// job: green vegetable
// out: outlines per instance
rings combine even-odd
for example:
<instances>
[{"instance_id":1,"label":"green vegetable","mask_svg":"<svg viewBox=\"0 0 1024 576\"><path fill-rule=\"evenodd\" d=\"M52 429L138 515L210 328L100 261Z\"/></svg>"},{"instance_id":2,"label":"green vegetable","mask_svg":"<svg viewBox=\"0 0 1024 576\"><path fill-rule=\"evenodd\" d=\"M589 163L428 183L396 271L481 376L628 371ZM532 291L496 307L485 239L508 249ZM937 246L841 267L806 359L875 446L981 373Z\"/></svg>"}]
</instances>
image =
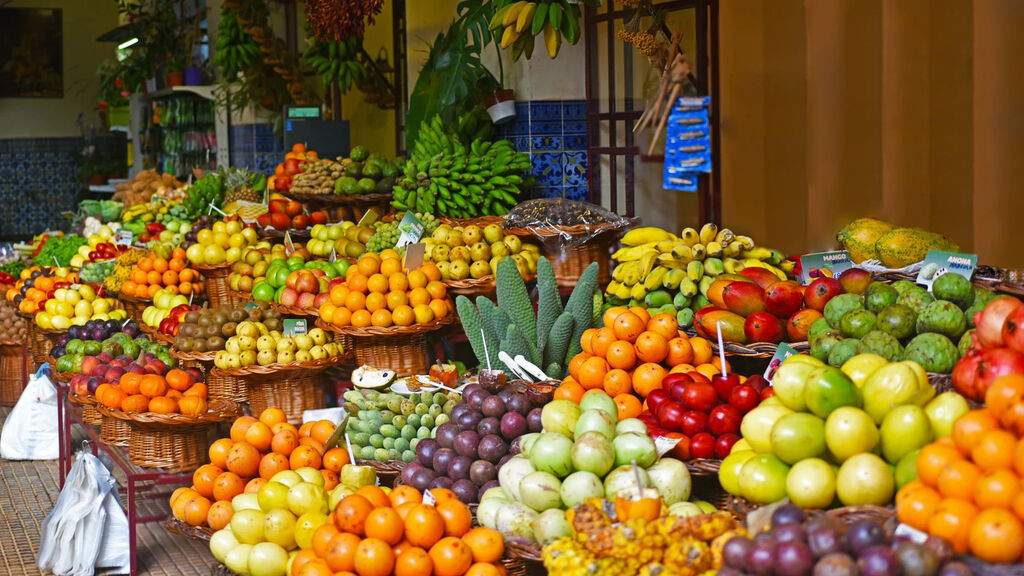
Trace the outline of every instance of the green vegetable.
<instances>
[{"instance_id":1,"label":"green vegetable","mask_svg":"<svg viewBox=\"0 0 1024 576\"><path fill-rule=\"evenodd\" d=\"M87 244L87 240L81 236L75 235L70 235L65 237L50 237L46 242L38 254L34 258L34 262L42 266L50 266L55 265L55 261L60 266L68 266L72 257L77 253L79 247Z\"/></svg>"},{"instance_id":2,"label":"green vegetable","mask_svg":"<svg viewBox=\"0 0 1024 576\"><path fill-rule=\"evenodd\" d=\"M23 270L28 267L27 263L19 259L20 260L14 260L0 266L0 272L6 273L17 279Z\"/></svg>"},{"instance_id":3,"label":"green vegetable","mask_svg":"<svg viewBox=\"0 0 1024 576\"><path fill-rule=\"evenodd\" d=\"M190 218L194 219L209 212L211 203L218 208L222 205L225 192L224 182L220 172L208 172L204 177L196 181L188 191L183 203L188 212Z\"/></svg>"}]
</instances>

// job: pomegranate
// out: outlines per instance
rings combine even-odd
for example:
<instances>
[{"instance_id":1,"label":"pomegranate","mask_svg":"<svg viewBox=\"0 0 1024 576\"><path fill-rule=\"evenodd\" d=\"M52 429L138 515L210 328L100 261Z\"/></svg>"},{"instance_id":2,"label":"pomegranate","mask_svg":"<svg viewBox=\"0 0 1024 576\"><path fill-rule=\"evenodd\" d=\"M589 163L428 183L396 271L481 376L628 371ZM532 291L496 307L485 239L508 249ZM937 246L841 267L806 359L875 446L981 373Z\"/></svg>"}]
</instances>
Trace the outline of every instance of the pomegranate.
<instances>
[{"instance_id":1,"label":"pomegranate","mask_svg":"<svg viewBox=\"0 0 1024 576\"><path fill-rule=\"evenodd\" d=\"M995 379L1003 375L1024 373L1024 354L1010 348L994 348L985 350L979 354L962 358L955 368L952 376L955 389L962 394L977 401L983 401L988 388Z\"/></svg>"},{"instance_id":2,"label":"pomegranate","mask_svg":"<svg viewBox=\"0 0 1024 576\"><path fill-rule=\"evenodd\" d=\"M1018 305L1005 319L1001 333L1002 333L1003 345L1019 352L1024 352L1024 307Z\"/></svg>"},{"instance_id":3,"label":"pomegranate","mask_svg":"<svg viewBox=\"0 0 1024 576\"><path fill-rule=\"evenodd\" d=\"M975 387L976 386L978 365L981 359L981 353L965 356L958 361L952 373L952 382L955 390L965 397L974 400L981 400L985 394L979 394Z\"/></svg>"},{"instance_id":4,"label":"pomegranate","mask_svg":"<svg viewBox=\"0 0 1024 576\"><path fill-rule=\"evenodd\" d=\"M976 314L974 320L977 330L978 341L984 348L994 348L1003 346L1004 338L1004 325L1008 316L1024 304L1015 298L1011 297L1000 297L993 300L981 311Z\"/></svg>"}]
</instances>

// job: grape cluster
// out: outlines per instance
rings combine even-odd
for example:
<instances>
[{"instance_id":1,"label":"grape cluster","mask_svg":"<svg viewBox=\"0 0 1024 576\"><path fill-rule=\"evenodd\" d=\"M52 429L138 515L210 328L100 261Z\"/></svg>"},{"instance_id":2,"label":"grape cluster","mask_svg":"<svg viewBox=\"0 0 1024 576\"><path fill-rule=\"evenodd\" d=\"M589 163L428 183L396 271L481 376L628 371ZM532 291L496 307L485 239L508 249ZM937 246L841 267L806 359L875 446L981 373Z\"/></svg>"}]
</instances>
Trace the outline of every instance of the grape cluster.
<instances>
[{"instance_id":1,"label":"grape cluster","mask_svg":"<svg viewBox=\"0 0 1024 576\"><path fill-rule=\"evenodd\" d=\"M401 231L399 227L402 215L400 213L393 221L387 222L375 222L376 230L366 245L367 250L378 253L386 249L394 249L401 235ZM415 215L424 226L423 237L428 237L437 229L440 223L432 213L415 213ZM404 253L403 249L398 251Z\"/></svg>"}]
</instances>

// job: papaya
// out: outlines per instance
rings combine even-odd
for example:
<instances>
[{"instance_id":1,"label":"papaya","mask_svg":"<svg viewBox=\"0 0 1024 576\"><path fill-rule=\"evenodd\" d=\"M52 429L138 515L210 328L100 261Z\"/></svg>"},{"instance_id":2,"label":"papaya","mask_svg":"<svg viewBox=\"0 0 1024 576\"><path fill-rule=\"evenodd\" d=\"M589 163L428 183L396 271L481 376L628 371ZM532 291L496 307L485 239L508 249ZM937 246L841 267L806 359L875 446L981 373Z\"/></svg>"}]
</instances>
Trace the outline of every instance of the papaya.
<instances>
[{"instance_id":1,"label":"papaya","mask_svg":"<svg viewBox=\"0 0 1024 576\"><path fill-rule=\"evenodd\" d=\"M897 228L880 237L876 243L875 247L879 260L888 268L901 268L922 261L925 257L929 249L937 249L954 252L959 251L959 247L951 241L940 235L918 228Z\"/></svg>"},{"instance_id":2,"label":"papaya","mask_svg":"<svg viewBox=\"0 0 1024 576\"><path fill-rule=\"evenodd\" d=\"M706 337L713 340L717 340L717 329L716 325L720 322L723 340L727 342L736 342L744 345L747 342L744 327L745 319L740 315L724 310L715 310L702 315L700 319L700 327L702 332L707 335Z\"/></svg>"},{"instance_id":3,"label":"papaya","mask_svg":"<svg viewBox=\"0 0 1024 576\"><path fill-rule=\"evenodd\" d=\"M895 228L888 222L873 218L859 218L852 221L837 234L837 240L841 246L849 252L852 260L857 263L867 260L878 259L878 254L876 250L876 244L881 237Z\"/></svg>"}]
</instances>

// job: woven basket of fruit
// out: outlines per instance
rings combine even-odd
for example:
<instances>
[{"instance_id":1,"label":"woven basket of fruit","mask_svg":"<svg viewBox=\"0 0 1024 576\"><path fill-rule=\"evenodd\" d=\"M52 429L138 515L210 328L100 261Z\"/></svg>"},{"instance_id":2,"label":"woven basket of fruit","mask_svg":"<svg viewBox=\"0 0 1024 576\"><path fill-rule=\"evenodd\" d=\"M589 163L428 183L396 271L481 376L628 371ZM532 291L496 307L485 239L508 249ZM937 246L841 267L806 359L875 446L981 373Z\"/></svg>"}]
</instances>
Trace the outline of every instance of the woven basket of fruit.
<instances>
[{"instance_id":1,"label":"woven basket of fruit","mask_svg":"<svg viewBox=\"0 0 1024 576\"><path fill-rule=\"evenodd\" d=\"M104 417L104 422L108 417L128 423L130 431L128 444L130 461L137 466L148 468L158 468L174 471L194 470L208 458L207 428L213 424L234 418L241 413L240 405L221 399L211 399L208 404L207 411L196 416L188 416L179 413L167 414L149 412L131 413L97 404L97 408Z\"/></svg>"},{"instance_id":2,"label":"woven basket of fruit","mask_svg":"<svg viewBox=\"0 0 1024 576\"><path fill-rule=\"evenodd\" d=\"M307 308L299 306L291 306L282 304L275 302L270 302L270 307L276 310L283 315L297 317L318 317L318 308L315 307Z\"/></svg>"},{"instance_id":3,"label":"woven basket of fruit","mask_svg":"<svg viewBox=\"0 0 1024 576\"><path fill-rule=\"evenodd\" d=\"M12 406L16 404L21 395L24 386L27 381L27 365L28 359L22 342L4 341L0 343L0 405Z\"/></svg>"},{"instance_id":4,"label":"woven basket of fruit","mask_svg":"<svg viewBox=\"0 0 1024 576\"><path fill-rule=\"evenodd\" d=\"M482 295L493 299L496 293L496 278L492 275L474 279L470 278L462 280L444 280L443 282L450 293L470 297ZM530 282L536 280L536 275L532 274L523 278L525 282Z\"/></svg>"},{"instance_id":5,"label":"woven basket of fruit","mask_svg":"<svg viewBox=\"0 0 1024 576\"><path fill-rule=\"evenodd\" d=\"M774 355L778 348L778 344L767 342L757 342L746 344L741 344L733 342L725 342L724 345L726 354L728 355L752 358L770 358ZM792 342L787 344L799 352L804 352L810 349L807 341L801 342ZM716 355L718 351L717 340L712 336L709 340Z\"/></svg>"},{"instance_id":6,"label":"woven basket of fruit","mask_svg":"<svg viewBox=\"0 0 1024 576\"><path fill-rule=\"evenodd\" d=\"M400 485L400 476L407 464L401 460L389 460L385 461L357 459L357 465L373 467L382 485Z\"/></svg>"},{"instance_id":7,"label":"woven basket of fruit","mask_svg":"<svg viewBox=\"0 0 1024 576\"><path fill-rule=\"evenodd\" d=\"M238 291L229 289L227 289L226 294L229 301L232 306L238 306L243 305L253 300L251 292Z\"/></svg>"},{"instance_id":8,"label":"woven basket of fruit","mask_svg":"<svg viewBox=\"0 0 1024 576\"><path fill-rule=\"evenodd\" d=\"M72 392L68 392L68 402L82 407L82 420L88 424L95 426L101 426L103 418L96 406L97 402L93 396L81 396Z\"/></svg>"},{"instance_id":9,"label":"woven basket of fruit","mask_svg":"<svg viewBox=\"0 0 1024 576\"><path fill-rule=\"evenodd\" d=\"M465 227L470 226L477 226L483 228L489 225L494 224L502 225L503 216L480 216L482 217L470 218L447 218L443 217L438 219L439 222L443 224L447 224L454 227L459 226Z\"/></svg>"},{"instance_id":10,"label":"woven basket of fruit","mask_svg":"<svg viewBox=\"0 0 1024 576\"><path fill-rule=\"evenodd\" d=\"M311 228L281 230L273 227L266 227L264 228L256 228L261 239L283 239L287 233L293 241L305 241L311 238Z\"/></svg>"},{"instance_id":11,"label":"woven basket of fruit","mask_svg":"<svg viewBox=\"0 0 1024 576\"><path fill-rule=\"evenodd\" d=\"M152 340L165 345L171 345L174 341L173 336L161 333L157 327L149 326L143 323L139 323L139 329Z\"/></svg>"},{"instance_id":12,"label":"woven basket of fruit","mask_svg":"<svg viewBox=\"0 0 1024 576\"><path fill-rule=\"evenodd\" d=\"M131 318L141 325L143 324L142 317L142 313L145 308L152 303L152 299L145 299L125 293L119 293L117 298L122 303L130 318Z\"/></svg>"},{"instance_id":13,"label":"woven basket of fruit","mask_svg":"<svg viewBox=\"0 0 1024 576\"><path fill-rule=\"evenodd\" d=\"M203 275L205 290L210 307L218 307L224 304L230 304L230 300L228 294L229 287L227 278L231 271L233 264L227 262L216 265L192 264L192 267Z\"/></svg>"},{"instance_id":14,"label":"woven basket of fruit","mask_svg":"<svg viewBox=\"0 0 1024 576\"><path fill-rule=\"evenodd\" d=\"M211 382L221 378L234 378L245 383L247 399L254 413L258 413L272 406L280 408L284 411L289 422L297 425L302 423L302 411L326 407L326 398L320 386L321 377L326 370L344 361L344 355L339 355L306 362L293 362L285 364L254 365L237 368L223 368L215 367L210 370L209 378ZM225 381L233 385L235 381Z\"/></svg>"},{"instance_id":15,"label":"woven basket of fruit","mask_svg":"<svg viewBox=\"0 0 1024 576\"><path fill-rule=\"evenodd\" d=\"M895 509L886 507L865 505L863 506L846 506L830 509L826 513L846 524L850 524L860 520L870 520L879 524L884 524L895 517ZM748 515L760 507L739 497L733 496L729 498L727 510L741 520L746 519Z\"/></svg>"},{"instance_id":16,"label":"woven basket of fruit","mask_svg":"<svg viewBox=\"0 0 1024 576\"><path fill-rule=\"evenodd\" d=\"M456 321L455 314L448 314L431 322L406 326L377 327L371 326L358 328L350 326L340 327L317 320L317 327L335 334L335 340L343 345L349 345L355 356L357 365L386 366L394 370L398 376L408 376L428 372L432 356L427 343L426 337L430 332L438 330Z\"/></svg>"}]
</instances>

